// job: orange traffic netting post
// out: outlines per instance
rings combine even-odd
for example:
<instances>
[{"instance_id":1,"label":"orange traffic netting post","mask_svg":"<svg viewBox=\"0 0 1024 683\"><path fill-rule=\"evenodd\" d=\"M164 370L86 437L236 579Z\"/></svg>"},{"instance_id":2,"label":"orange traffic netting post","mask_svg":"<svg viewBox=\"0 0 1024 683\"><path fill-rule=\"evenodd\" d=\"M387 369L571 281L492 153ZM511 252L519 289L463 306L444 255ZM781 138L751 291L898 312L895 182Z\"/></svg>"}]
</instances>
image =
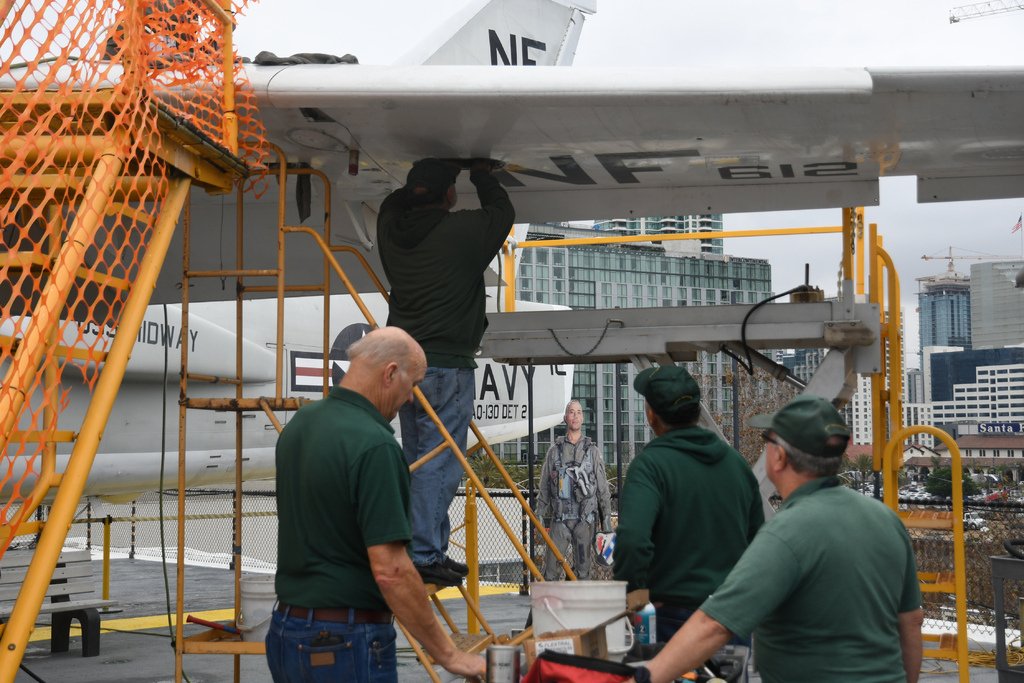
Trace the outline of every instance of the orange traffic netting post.
<instances>
[{"instance_id":1,"label":"orange traffic netting post","mask_svg":"<svg viewBox=\"0 0 1024 683\"><path fill-rule=\"evenodd\" d=\"M1 639L0 681L12 680L78 501L165 254L191 185L227 194L260 162L264 144L261 126L231 41L234 17L245 9L246 0L0 0L0 407L0 557L17 534L43 532L29 574ZM61 417L75 383L93 392L83 423L68 425ZM46 524L27 521L48 495L55 500Z\"/></svg>"}]
</instances>

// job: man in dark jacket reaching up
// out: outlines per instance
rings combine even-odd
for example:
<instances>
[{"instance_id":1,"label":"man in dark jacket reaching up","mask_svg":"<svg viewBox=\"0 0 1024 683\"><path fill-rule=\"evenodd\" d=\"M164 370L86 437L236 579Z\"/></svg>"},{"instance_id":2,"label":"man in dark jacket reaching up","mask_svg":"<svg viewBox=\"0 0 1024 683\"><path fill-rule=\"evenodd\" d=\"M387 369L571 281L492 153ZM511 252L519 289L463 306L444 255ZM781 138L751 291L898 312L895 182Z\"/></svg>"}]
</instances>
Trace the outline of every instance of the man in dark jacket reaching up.
<instances>
[{"instance_id":1,"label":"man in dark jacket reaching up","mask_svg":"<svg viewBox=\"0 0 1024 683\"><path fill-rule=\"evenodd\" d=\"M757 481L745 459L717 435L696 425L700 415L700 388L684 367L661 366L644 369L634 380L634 388L645 397L646 418L656 436L630 465L622 493L614 559L614 579L627 581L630 607L638 607L650 600L657 609L657 642L667 641L727 576L765 520Z\"/></svg>"},{"instance_id":2,"label":"man in dark jacket reaching up","mask_svg":"<svg viewBox=\"0 0 1024 683\"><path fill-rule=\"evenodd\" d=\"M465 450L473 408L475 356L486 327L484 273L511 230L515 215L507 193L492 174L492 160L475 160L470 167L470 181L475 185L481 209L452 212L457 200L455 181L461 168L446 161L428 158L415 162L407 177L406 185L389 195L382 204L376 225L380 257L391 287L388 325L404 329L424 348L429 366L420 389L461 450ZM413 472L411 486L412 558L425 583L458 585L467 572L467 567L446 555L450 530L448 510L464 473L460 463L448 449ZM400 409L402 445L407 462L412 463L441 444L441 436L424 409L415 402Z\"/></svg>"}]
</instances>

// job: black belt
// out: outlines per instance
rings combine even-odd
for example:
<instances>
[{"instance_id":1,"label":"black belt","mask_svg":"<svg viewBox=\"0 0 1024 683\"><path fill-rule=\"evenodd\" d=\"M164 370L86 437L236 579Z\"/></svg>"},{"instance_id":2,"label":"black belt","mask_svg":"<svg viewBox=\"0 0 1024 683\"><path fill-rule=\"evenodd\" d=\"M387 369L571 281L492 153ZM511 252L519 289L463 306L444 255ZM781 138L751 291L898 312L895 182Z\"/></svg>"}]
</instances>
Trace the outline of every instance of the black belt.
<instances>
[{"instance_id":1,"label":"black belt","mask_svg":"<svg viewBox=\"0 0 1024 683\"><path fill-rule=\"evenodd\" d=\"M310 608L291 606L280 602L277 607L277 611L288 616L303 619L309 618L313 621L323 621L343 623L393 623L393 612L386 610L376 610L336 607L332 608Z\"/></svg>"}]
</instances>

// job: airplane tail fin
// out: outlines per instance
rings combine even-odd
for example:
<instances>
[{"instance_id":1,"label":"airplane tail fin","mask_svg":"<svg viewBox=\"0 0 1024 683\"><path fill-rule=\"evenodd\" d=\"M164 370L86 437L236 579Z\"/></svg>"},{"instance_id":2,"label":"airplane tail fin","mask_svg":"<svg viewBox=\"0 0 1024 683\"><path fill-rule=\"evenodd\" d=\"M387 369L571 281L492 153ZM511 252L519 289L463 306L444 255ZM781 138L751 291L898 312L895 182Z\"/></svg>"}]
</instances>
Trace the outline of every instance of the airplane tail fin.
<instances>
[{"instance_id":1,"label":"airplane tail fin","mask_svg":"<svg viewBox=\"0 0 1024 683\"><path fill-rule=\"evenodd\" d=\"M471 65L571 65L586 15L596 13L596 0L473 0L460 12L455 14L433 34L429 36L400 60L398 64Z\"/></svg>"}]
</instances>

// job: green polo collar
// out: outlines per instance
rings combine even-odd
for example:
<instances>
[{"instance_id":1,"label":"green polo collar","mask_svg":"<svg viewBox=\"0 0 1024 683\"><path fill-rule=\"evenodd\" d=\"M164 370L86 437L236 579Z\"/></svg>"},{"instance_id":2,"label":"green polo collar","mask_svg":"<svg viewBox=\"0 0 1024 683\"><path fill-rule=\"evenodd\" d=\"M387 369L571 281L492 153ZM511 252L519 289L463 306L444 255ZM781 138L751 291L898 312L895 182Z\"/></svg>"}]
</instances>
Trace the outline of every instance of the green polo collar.
<instances>
[{"instance_id":1,"label":"green polo collar","mask_svg":"<svg viewBox=\"0 0 1024 683\"><path fill-rule=\"evenodd\" d=\"M789 508L798 501L811 495L820 490L837 486L841 483L838 477L834 476L829 476L812 480L798 487L783 503L780 510Z\"/></svg>"},{"instance_id":2,"label":"green polo collar","mask_svg":"<svg viewBox=\"0 0 1024 683\"><path fill-rule=\"evenodd\" d=\"M363 410L368 413L370 417L389 430L389 432L394 433L394 431L390 424L372 403L362 395L354 391L339 386L335 386L330 391L329 398L336 399Z\"/></svg>"}]
</instances>

